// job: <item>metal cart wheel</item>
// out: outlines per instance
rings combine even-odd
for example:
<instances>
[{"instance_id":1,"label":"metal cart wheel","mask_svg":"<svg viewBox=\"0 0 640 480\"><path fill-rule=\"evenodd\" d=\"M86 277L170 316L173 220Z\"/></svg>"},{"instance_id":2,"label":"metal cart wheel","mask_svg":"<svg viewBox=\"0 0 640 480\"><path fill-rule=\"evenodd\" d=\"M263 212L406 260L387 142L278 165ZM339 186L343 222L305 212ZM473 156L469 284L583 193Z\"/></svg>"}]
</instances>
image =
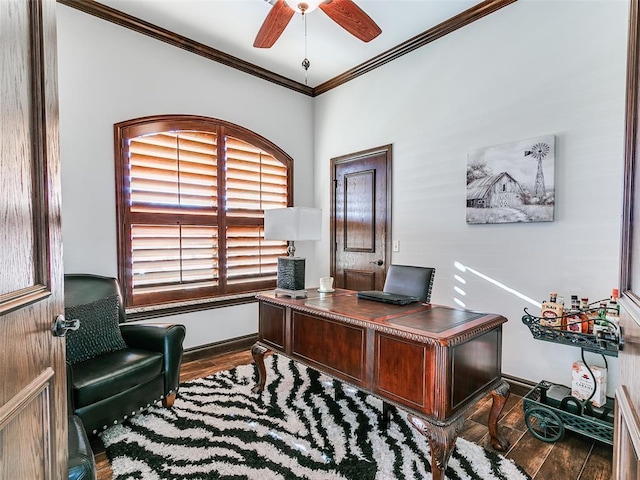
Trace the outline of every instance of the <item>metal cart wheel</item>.
<instances>
[{"instance_id":1,"label":"metal cart wheel","mask_svg":"<svg viewBox=\"0 0 640 480\"><path fill-rule=\"evenodd\" d=\"M565 429L562 421L553 411L540 407L533 407L526 412L525 417L525 422L529 430L534 437L542 441L551 443L559 440L563 437Z\"/></svg>"}]
</instances>

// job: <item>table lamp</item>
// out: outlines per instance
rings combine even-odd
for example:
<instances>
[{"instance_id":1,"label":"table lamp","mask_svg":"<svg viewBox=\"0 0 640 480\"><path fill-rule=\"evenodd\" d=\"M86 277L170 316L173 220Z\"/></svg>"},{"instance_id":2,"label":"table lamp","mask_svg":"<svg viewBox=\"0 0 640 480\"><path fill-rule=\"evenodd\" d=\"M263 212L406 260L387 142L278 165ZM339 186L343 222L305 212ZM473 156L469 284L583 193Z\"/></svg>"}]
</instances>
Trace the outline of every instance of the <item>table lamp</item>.
<instances>
[{"instance_id":1,"label":"table lamp","mask_svg":"<svg viewBox=\"0 0 640 480\"><path fill-rule=\"evenodd\" d=\"M264 234L265 240L283 240L288 242L288 256L278 257L277 280L276 294L281 294L291 296L295 298L306 297L305 284L305 258L295 256L295 241L316 240L321 240L321 209L305 207L288 207L275 209L265 210L264 215Z\"/></svg>"}]
</instances>

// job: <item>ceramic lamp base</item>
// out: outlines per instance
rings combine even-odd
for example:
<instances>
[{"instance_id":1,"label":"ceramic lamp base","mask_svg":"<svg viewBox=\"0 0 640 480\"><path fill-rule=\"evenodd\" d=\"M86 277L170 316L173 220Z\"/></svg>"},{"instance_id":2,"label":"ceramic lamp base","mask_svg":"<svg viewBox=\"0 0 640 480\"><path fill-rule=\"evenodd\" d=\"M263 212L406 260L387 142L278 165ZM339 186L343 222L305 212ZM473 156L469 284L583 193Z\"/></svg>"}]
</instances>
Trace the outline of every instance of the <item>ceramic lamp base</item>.
<instances>
[{"instance_id":1,"label":"ceramic lamp base","mask_svg":"<svg viewBox=\"0 0 640 480\"><path fill-rule=\"evenodd\" d=\"M305 259L301 257L286 256L288 257L278 257L277 282L277 288L280 289L292 291L300 291L305 289Z\"/></svg>"}]
</instances>

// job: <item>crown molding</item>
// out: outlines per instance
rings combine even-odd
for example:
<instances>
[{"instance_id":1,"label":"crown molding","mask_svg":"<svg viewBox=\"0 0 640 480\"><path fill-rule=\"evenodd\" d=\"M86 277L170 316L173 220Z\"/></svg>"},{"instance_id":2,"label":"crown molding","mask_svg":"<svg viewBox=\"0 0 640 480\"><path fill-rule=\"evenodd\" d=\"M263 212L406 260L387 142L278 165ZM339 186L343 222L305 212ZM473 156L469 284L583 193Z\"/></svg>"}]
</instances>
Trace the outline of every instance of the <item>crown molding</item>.
<instances>
[{"instance_id":1,"label":"crown molding","mask_svg":"<svg viewBox=\"0 0 640 480\"><path fill-rule=\"evenodd\" d=\"M420 34L313 88L188 38L92 0L56 0L62 4L153 38L270 82L312 97L316 97L407 54L479 19L517 1L518 0L486 0Z\"/></svg>"},{"instance_id":2,"label":"crown molding","mask_svg":"<svg viewBox=\"0 0 640 480\"><path fill-rule=\"evenodd\" d=\"M518 0L486 0L406 41L335 77L313 88L313 96L317 96L352 80L430 43L446 35L502 8Z\"/></svg>"},{"instance_id":3,"label":"crown molding","mask_svg":"<svg viewBox=\"0 0 640 480\"><path fill-rule=\"evenodd\" d=\"M313 89L310 87L228 54L178 34L92 0L57 0L58 3L74 8L78 10L153 38L219 63L306 95L313 96Z\"/></svg>"}]
</instances>

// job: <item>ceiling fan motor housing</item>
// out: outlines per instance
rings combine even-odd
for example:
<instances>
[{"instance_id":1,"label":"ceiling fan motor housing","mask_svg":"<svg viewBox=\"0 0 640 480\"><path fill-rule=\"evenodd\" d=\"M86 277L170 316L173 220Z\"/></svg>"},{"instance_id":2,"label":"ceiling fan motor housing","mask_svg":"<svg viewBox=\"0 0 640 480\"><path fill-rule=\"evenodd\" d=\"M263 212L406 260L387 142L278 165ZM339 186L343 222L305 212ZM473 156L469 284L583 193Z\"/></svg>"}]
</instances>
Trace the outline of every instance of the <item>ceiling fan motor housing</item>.
<instances>
[{"instance_id":1,"label":"ceiling fan motor housing","mask_svg":"<svg viewBox=\"0 0 640 480\"><path fill-rule=\"evenodd\" d=\"M308 13L316 9L323 0L314 0L316 1L310 0L308 1L289 0L285 0L285 1L289 7L298 12L303 14Z\"/></svg>"}]
</instances>

